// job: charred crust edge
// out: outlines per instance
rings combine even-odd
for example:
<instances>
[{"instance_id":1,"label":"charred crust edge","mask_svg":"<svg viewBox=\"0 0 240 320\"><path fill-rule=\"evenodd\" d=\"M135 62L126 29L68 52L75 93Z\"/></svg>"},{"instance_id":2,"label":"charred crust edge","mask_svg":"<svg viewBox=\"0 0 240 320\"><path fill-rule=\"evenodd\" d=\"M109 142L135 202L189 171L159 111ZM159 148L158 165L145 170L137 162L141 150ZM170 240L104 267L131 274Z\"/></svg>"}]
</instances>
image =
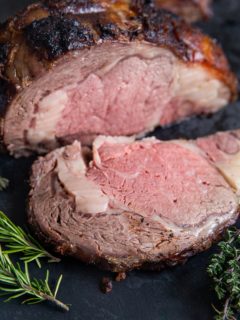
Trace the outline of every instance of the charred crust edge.
<instances>
[{"instance_id":1,"label":"charred crust edge","mask_svg":"<svg viewBox=\"0 0 240 320\"><path fill-rule=\"evenodd\" d=\"M52 60L58 58L63 54L69 51L85 48L94 45L94 40L93 35L89 29L81 25L81 23L77 20L64 17L60 16L50 16L43 19L32 22L31 24L24 28L24 31L27 41L32 48L37 51L39 55L44 55L44 58Z\"/></svg>"},{"instance_id":2,"label":"charred crust edge","mask_svg":"<svg viewBox=\"0 0 240 320\"><path fill-rule=\"evenodd\" d=\"M106 1L63 0L57 1L46 0L30 6L23 12L7 22L1 29L8 46L13 47L22 44L22 39L27 42L28 48L37 54L36 59L40 57L42 65L48 69L50 64L67 52L91 47L105 41L117 41L127 42L135 40L143 40L170 49L181 59L188 62L198 62L217 71L220 78L231 88L235 97L236 89L236 82L226 60L223 56L222 50L212 41L195 28L191 27L181 18L165 10L159 9L154 5L152 0L132 0L128 2L118 0L112 4L106 5ZM6 48L5 43L0 53L5 61L10 59L10 53L6 59ZM21 35L16 40L15 34ZM198 60L194 59L197 52ZM206 47L211 50L204 50ZM0 34L0 43L2 42Z\"/></svg>"},{"instance_id":3,"label":"charred crust edge","mask_svg":"<svg viewBox=\"0 0 240 320\"><path fill-rule=\"evenodd\" d=\"M7 107L11 100L11 96L12 97L16 94L16 90L14 86L9 81L4 78L0 77L0 120L5 115ZM0 134L1 136L1 131Z\"/></svg>"},{"instance_id":4,"label":"charred crust edge","mask_svg":"<svg viewBox=\"0 0 240 320\"><path fill-rule=\"evenodd\" d=\"M154 11L152 7L144 11L143 12L142 20L145 40L149 42L154 43L158 45L172 48L176 55L186 60L190 60L190 57L188 53L189 49L187 45L183 40L180 35L182 31L186 28L185 22L179 17L172 13L162 10L155 10Z\"/></svg>"},{"instance_id":5,"label":"charred crust edge","mask_svg":"<svg viewBox=\"0 0 240 320\"><path fill-rule=\"evenodd\" d=\"M6 43L0 43L0 69L7 61L8 53L9 49L9 45Z\"/></svg>"}]
</instances>

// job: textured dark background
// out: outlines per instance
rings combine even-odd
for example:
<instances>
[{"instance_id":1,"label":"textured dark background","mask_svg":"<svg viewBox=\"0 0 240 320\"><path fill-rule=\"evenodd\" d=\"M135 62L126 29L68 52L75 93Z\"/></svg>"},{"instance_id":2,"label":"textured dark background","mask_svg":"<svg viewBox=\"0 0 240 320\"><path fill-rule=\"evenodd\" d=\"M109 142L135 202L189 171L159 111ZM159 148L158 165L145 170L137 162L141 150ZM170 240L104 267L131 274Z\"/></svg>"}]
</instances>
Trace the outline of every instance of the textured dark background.
<instances>
[{"instance_id":1,"label":"textured dark background","mask_svg":"<svg viewBox=\"0 0 240 320\"><path fill-rule=\"evenodd\" d=\"M189 260L186 265L162 271L161 273L136 271L130 273L126 281L119 283L114 283L113 291L108 295L102 294L98 288L99 282L106 273L91 266L86 266L74 260L66 259L60 264L49 266L53 281L62 273L64 277L59 296L62 300L73 305L69 313L61 313L53 307L47 304L32 306L21 306L18 301L0 305L0 320L51 320L55 319L74 320L183 320L213 320L213 315L211 304L214 300L214 294L205 270L209 261L209 256L214 249L199 255ZM240 0L216 0L214 7L214 18L209 22L199 24L204 30L216 38L222 45L227 54L233 69L240 79ZM0 193L0 209L6 213L17 223L25 226L26 218L25 202L27 197L29 168L33 159L25 159L15 160L7 156L0 156L0 174L10 179L11 185L7 191ZM196 118L163 130L158 129L154 134L163 139L179 137L195 137L208 134L220 130L226 130L240 127L240 101L211 117L205 118ZM0 20L2 21L32 1L24 0L0 0ZM43 275L43 271L39 270L33 266L32 272L38 276Z\"/></svg>"}]
</instances>

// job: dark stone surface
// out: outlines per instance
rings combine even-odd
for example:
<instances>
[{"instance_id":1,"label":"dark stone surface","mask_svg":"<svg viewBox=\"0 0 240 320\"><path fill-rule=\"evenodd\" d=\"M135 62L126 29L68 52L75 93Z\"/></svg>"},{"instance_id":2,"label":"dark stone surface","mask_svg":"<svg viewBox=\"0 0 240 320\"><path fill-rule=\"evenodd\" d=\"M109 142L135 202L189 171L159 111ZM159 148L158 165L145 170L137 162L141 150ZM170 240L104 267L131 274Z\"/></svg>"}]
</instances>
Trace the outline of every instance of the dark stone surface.
<instances>
[{"instance_id":1,"label":"dark stone surface","mask_svg":"<svg viewBox=\"0 0 240 320\"><path fill-rule=\"evenodd\" d=\"M48 265L53 281L60 274L64 275L59 297L67 303L73 304L68 314L62 313L47 304L32 306L21 306L18 300L7 304L0 303L0 320L53 320L57 319L72 320L182 320L213 320L213 314L211 304L214 300L214 295L205 270L209 260L209 256L215 248L191 259L186 265L166 270L159 273L135 271L130 274L125 281L119 283L113 282L113 291L107 295L102 294L99 289L99 284L103 276L112 276L107 273L99 270L92 266L86 266L76 261L68 259L57 265ZM228 56L235 72L240 76L240 0L218 0L215 6L215 16L210 22L199 24L203 29L220 41ZM26 211L25 207L28 189L28 179L30 166L33 159L25 159L15 160L7 156L0 156L0 174L10 179L11 183L9 189L5 192L0 193L0 209L6 213L17 223L23 226L26 222ZM240 103L236 103L211 117L196 118L168 128L156 130L155 134L160 138L165 139L183 137L192 138L212 133L218 130L226 130L240 127ZM31 2L26 0L0 0L0 20L4 19L9 15L14 13L25 5ZM43 271L37 269L33 264L32 271L37 276L43 275Z\"/></svg>"}]
</instances>

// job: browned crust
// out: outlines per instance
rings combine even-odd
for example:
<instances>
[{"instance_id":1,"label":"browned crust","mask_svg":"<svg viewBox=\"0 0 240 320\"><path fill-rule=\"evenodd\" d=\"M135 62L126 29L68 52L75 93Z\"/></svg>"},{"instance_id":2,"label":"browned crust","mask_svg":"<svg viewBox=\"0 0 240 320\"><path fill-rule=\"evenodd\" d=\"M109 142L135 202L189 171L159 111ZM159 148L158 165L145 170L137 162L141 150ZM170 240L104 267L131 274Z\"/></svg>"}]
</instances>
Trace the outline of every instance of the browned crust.
<instances>
[{"instance_id":1,"label":"browned crust","mask_svg":"<svg viewBox=\"0 0 240 320\"><path fill-rule=\"evenodd\" d=\"M214 41L186 23L180 18L159 8L151 3L146 5L150 1L126 0L91 0L87 1L79 0L52 1L46 0L39 3L31 5L13 18L8 20L5 24L0 26L0 117L4 115L7 107L14 95L30 85L32 81L48 70L54 67L60 57L68 52L98 45L104 42L113 42L146 41L158 46L167 48L186 63L194 63L203 65L230 88L232 94L230 98L235 99L237 90L236 78L231 72L227 61L221 49Z\"/></svg>"},{"instance_id":2,"label":"browned crust","mask_svg":"<svg viewBox=\"0 0 240 320\"><path fill-rule=\"evenodd\" d=\"M73 252L69 246L67 246L64 240L60 241L52 238L50 239L50 234L44 234L40 228L38 223L33 217L30 211L28 221L30 226L33 231L35 236L51 250L61 255L67 255L89 264L89 263L94 264L101 269L114 272L127 272L136 269L142 269L155 271L159 271L167 267L173 267L180 264L183 264L191 257L210 248L214 242L220 239L224 231L229 226L222 227L214 234L212 238L205 240L202 244L201 248L193 248L186 252L182 252L177 255L173 257L169 257L169 259L154 263L152 262L146 262L141 265L137 264L137 265L130 264L128 268L124 265L115 264L111 263L106 259L99 257L95 257L95 261L89 261L89 258L84 255L82 251L78 247L78 250Z\"/></svg>"},{"instance_id":3,"label":"browned crust","mask_svg":"<svg viewBox=\"0 0 240 320\"><path fill-rule=\"evenodd\" d=\"M190 22L194 22L200 19L205 19L210 18L212 14L211 7L211 0L156 0L152 0L156 3L161 7L171 11L183 17L186 21Z\"/></svg>"}]
</instances>

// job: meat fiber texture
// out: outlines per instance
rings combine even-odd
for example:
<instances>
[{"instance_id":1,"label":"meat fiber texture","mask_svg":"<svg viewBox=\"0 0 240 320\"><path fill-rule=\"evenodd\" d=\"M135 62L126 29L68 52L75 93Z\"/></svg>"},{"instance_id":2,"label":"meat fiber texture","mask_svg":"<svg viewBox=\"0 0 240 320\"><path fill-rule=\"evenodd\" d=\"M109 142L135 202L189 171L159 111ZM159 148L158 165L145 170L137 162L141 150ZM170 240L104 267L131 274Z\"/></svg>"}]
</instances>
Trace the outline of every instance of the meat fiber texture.
<instances>
[{"instance_id":1,"label":"meat fiber texture","mask_svg":"<svg viewBox=\"0 0 240 320\"><path fill-rule=\"evenodd\" d=\"M43 153L65 144L72 143L75 139L80 140L83 145L91 144L97 135L126 136L136 135L141 136L160 125L165 126L196 114L213 113L235 99L237 90L237 82L220 47L211 39L173 14L158 8L160 1L83 1L67 0L65 1L45 1L30 6L24 11L0 27L0 130L3 143L11 154L18 156L28 155L34 152Z\"/></svg>"},{"instance_id":2,"label":"meat fiber texture","mask_svg":"<svg viewBox=\"0 0 240 320\"><path fill-rule=\"evenodd\" d=\"M29 209L29 221L37 236L58 253L75 257L85 262L95 264L103 268L118 272L139 268L157 269L183 262L192 255L208 248L219 236L225 228L235 223L239 213L240 181L240 131L218 133L212 136L189 141L183 140L161 141L151 137L140 141L125 137L98 137L94 142L92 151L76 141L71 145L56 150L44 157L39 158L34 164L32 170Z\"/></svg>"}]
</instances>

